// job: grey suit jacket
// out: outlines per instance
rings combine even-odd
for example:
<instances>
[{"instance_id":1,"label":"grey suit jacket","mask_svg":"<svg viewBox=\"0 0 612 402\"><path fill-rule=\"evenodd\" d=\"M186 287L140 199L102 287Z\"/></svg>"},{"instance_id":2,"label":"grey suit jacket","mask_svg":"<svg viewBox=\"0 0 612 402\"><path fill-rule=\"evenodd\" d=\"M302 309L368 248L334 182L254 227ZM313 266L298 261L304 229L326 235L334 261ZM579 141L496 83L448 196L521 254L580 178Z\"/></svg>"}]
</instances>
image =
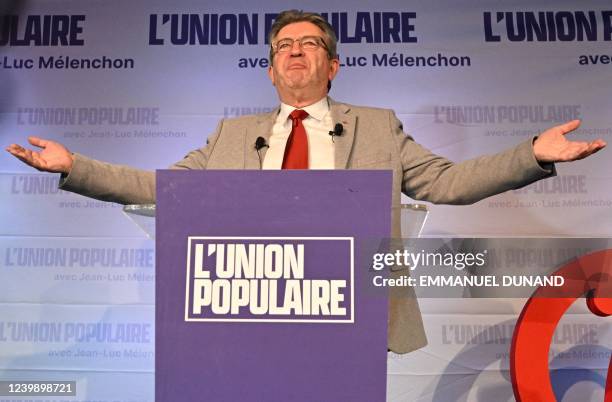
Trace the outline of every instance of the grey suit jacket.
<instances>
[{"instance_id":1,"label":"grey suit jacket","mask_svg":"<svg viewBox=\"0 0 612 402\"><path fill-rule=\"evenodd\" d=\"M335 169L389 169L393 171L392 218L392 237L400 237L400 192L414 199L447 204L470 204L492 195L523 186L554 174L554 167L543 169L533 155L532 139L499 154L477 158L460 163L454 163L425 149L403 132L401 123L391 110L361 107L330 101L333 122L341 122L344 128L343 135L335 138ZM260 159L253 145L259 136L269 139L279 109L269 113L222 120L204 147L193 151L170 168L179 169L261 169ZM155 173L96 161L75 153L75 160L71 172L59 182L62 189L98 199L126 204L151 203L155 201ZM397 353L406 353L424 346L426 339L418 304L411 288L396 288L391 291L389 299L388 348ZM259 151L264 157L265 148Z\"/></svg>"}]
</instances>

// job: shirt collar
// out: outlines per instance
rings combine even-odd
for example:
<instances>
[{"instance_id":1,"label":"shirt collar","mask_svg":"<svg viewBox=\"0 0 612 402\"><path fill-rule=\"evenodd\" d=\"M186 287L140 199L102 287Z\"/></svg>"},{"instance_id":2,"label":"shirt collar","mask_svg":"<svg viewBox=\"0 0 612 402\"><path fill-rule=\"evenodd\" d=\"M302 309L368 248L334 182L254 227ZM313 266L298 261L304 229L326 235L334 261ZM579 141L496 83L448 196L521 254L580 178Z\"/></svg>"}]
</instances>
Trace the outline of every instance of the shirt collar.
<instances>
[{"instance_id":1,"label":"shirt collar","mask_svg":"<svg viewBox=\"0 0 612 402\"><path fill-rule=\"evenodd\" d=\"M301 109L305 110L310 116L319 121L322 121L325 116L329 111L330 108L329 105L328 97L325 97L317 102L302 108ZM288 119L289 114L297 108L281 102L280 109L278 117L280 121L284 121Z\"/></svg>"}]
</instances>

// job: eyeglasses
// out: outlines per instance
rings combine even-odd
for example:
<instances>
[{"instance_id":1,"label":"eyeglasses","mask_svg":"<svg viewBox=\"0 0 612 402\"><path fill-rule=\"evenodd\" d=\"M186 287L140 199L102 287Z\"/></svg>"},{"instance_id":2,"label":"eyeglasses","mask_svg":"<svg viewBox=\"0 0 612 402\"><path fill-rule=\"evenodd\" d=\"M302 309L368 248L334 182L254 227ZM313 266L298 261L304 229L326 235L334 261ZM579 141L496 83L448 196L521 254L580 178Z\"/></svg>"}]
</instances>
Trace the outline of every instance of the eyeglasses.
<instances>
[{"instance_id":1,"label":"eyeglasses","mask_svg":"<svg viewBox=\"0 0 612 402\"><path fill-rule=\"evenodd\" d=\"M304 51L314 51L321 47L327 49L326 45L322 38L317 36L304 36L304 37L295 39L291 38L283 38L272 44L272 47L276 53L285 53L289 52L293 49L293 45L296 41Z\"/></svg>"}]
</instances>

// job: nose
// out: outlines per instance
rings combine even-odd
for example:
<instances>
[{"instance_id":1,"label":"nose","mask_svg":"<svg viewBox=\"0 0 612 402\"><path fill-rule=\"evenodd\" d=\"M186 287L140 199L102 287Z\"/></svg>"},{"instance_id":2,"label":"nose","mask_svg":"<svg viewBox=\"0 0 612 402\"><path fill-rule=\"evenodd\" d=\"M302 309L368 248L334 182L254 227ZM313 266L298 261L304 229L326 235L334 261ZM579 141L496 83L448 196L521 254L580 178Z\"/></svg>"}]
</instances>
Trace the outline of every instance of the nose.
<instances>
[{"instance_id":1,"label":"nose","mask_svg":"<svg viewBox=\"0 0 612 402\"><path fill-rule=\"evenodd\" d=\"M297 40L293 42L291 51L291 55L294 56L298 56L303 54L303 52L300 41Z\"/></svg>"}]
</instances>

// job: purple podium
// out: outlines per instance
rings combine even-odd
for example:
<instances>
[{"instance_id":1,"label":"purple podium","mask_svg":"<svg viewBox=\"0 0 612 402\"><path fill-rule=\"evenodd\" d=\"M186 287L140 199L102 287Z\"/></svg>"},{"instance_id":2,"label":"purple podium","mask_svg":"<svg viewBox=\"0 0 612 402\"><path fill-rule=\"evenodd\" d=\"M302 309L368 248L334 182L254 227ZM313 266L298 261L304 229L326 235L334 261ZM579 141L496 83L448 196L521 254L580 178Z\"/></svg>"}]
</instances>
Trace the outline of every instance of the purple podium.
<instances>
[{"instance_id":1,"label":"purple podium","mask_svg":"<svg viewBox=\"0 0 612 402\"><path fill-rule=\"evenodd\" d=\"M384 401L386 387L387 329L387 298L369 290L368 252L359 245L390 236L391 171L162 171L157 172L156 248L156 401Z\"/></svg>"}]
</instances>

